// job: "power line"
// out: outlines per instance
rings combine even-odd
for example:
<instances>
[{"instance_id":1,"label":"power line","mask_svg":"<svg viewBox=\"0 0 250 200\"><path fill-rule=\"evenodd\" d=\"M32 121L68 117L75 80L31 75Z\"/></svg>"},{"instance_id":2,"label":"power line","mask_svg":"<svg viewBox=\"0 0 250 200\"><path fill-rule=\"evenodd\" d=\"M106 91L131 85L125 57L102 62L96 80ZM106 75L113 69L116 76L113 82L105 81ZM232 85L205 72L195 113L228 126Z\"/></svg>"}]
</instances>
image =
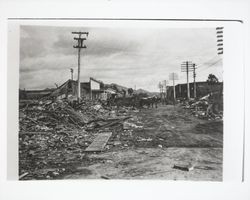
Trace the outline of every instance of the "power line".
<instances>
[{"instance_id":1,"label":"power line","mask_svg":"<svg viewBox=\"0 0 250 200\"><path fill-rule=\"evenodd\" d=\"M206 70L209 68L210 68L215 65L221 61L222 61L222 58L219 58L218 60L214 62L207 66L204 67L207 67L202 69L199 67L197 68L197 72L199 69L199 72Z\"/></svg>"},{"instance_id":2,"label":"power line","mask_svg":"<svg viewBox=\"0 0 250 200\"><path fill-rule=\"evenodd\" d=\"M222 61L222 58L219 59L213 63L206 67L209 68L213 66L219 62Z\"/></svg>"},{"instance_id":3,"label":"power line","mask_svg":"<svg viewBox=\"0 0 250 200\"><path fill-rule=\"evenodd\" d=\"M215 59L216 58L218 58L218 55L216 55L211 58L213 59L209 59L208 61L202 63L201 65L203 65L207 63L209 63Z\"/></svg>"}]
</instances>

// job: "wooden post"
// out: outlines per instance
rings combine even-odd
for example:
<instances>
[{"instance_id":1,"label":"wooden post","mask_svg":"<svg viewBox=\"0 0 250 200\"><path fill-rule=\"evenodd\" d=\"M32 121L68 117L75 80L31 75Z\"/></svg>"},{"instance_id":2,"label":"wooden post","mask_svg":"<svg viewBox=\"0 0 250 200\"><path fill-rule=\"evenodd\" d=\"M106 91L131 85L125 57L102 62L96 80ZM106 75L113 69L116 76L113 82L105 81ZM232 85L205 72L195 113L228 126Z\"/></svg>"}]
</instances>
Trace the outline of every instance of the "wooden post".
<instances>
[{"instance_id":1,"label":"wooden post","mask_svg":"<svg viewBox=\"0 0 250 200\"><path fill-rule=\"evenodd\" d=\"M78 36L78 38L75 38L73 39L77 41L77 46L73 46L73 47L78 49L78 69L77 82L78 86L77 93L77 97L78 103L80 103L81 95L80 80L80 61L81 61L80 57L81 49L83 48L87 48L85 47L87 46L83 45L83 41L87 39L86 38L87 37L89 33L87 32L72 32L72 34L77 34ZM86 37L85 38L83 38L81 38L82 35L86 35Z\"/></svg>"},{"instance_id":2,"label":"wooden post","mask_svg":"<svg viewBox=\"0 0 250 200\"><path fill-rule=\"evenodd\" d=\"M186 66L187 80L187 99L189 100L190 99L190 95L189 82L189 70L188 61L186 62Z\"/></svg>"},{"instance_id":3,"label":"wooden post","mask_svg":"<svg viewBox=\"0 0 250 200\"><path fill-rule=\"evenodd\" d=\"M174 72L173 75L173 84L174 98L174 103L176 101L176 97L175 86L175 81Z\"/></svg>"},{"instance_id":4,"label":"wooden post","mask_svg":"<svg viewBox=\"0 0 250 200\"><path fill-rule=\"evenodd\" d=\"M196 82L195 78L196 80L196 75L195 71L196 67L195 69L196 64L193 64L193 76L194 82L193 80L194 87L193 85L194 89L194 98L196 98Z\"/></svg>"}]
</instances>

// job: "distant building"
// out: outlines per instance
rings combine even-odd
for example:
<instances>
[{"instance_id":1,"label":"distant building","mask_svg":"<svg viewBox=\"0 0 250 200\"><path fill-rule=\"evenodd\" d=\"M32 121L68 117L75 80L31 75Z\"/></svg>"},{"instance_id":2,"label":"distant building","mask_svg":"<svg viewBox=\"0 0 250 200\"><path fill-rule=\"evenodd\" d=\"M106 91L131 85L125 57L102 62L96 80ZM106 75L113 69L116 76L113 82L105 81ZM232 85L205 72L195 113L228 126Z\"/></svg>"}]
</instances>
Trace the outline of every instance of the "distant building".
<instances>
[{"instance_id":1,"label":"distant building","mask_svg":"<svg viewBox=\"0 0 250 200\"><path fill-rule=\"evenodd\" d=\"M104 83L91 77L90 78L89 82L82 82L81 85L81 97L87 99L94 99L92 100L101 99L105 99L104 90Z\"/></svg>"},{"instance_id":2,"label":"distant building","mask_svg":"<svg viewBox=\"0 0 250 200\"><path fill-rule=\"evenodd\" d=\"M90 98L94 100L97 99L101 99L103 97L102 94L103 92L104 94L104 86L103 82L97 80L91 77L90 78Z\"/></svg>"},{"instance_id":3,"label":"distant building","mask_svg":"<svg viewBox=\"0 0 250 200\"><path fill-rule=\"evenodd\" d=\"M121 97L127 96L129 95L128 88L117 84L112 83L110 84L105 84L105 86L104 86L106 90L109 89L113 90L114 92L115 90L116 96Z\"/></svg>"},{"instance_id":4,"label":"distant building","mask_svg":"<svg viewBox=\"0 0 250 200\"><path fill-rule=\"evenodd\" d=\"M64 83L53 91L50 95L50 97L59 99L68 98L73 98L77 96L77 81L75 81L70 79Z\"/></svg>"},{"instance_id":5,"label":"distant building","mask_svg":"<svg viewBox=\"0 0 250 200\"><path fill-rule=\"evenodd\" d=\"M199 97L197 98L202 97L212 92L214 93L217 92L222 92L223 88L223 83L221 82L211 85L208 84L208 82L196 82L196 96ZM175 86L176 98L186 98L187 96L187 84L185 83L183 84L178 84ZM167 95L167 99L173 99L173 86L169 86L168 88ZM194 86L193 82L191 83L189 83L190 93L190 97L193 98L194 96Z\"/></svg>"},{"instance_id":6,"label":"distant building","mask_svg":"<svg viewBox=\"0 0 250 200\"><path fill-rule=\"evenodd\" d=\"M102 87L103 83L93 78L90 78L89 82L81 82L80 84L81 94L81 98L86 99L93 99L93 100L97 99L101 99L101 94L103 93L103 89ZM51 94L52 97L55 97L59 99L66 98L70 98L73 100L77 99L78 84L77 81L73 80L69 80L67 81L59 87L53 92Z\"/></svg>"},{"instance_id":7,"label":"distant building","mask_svg":"<svg viewBox=\"0 0 250 200\"><path fill-rule=\"evenodd\" d=\"M89 80L89 82L84 82L80 83L81 94L81 98L84 99L94 99L92 100L98 99L102 99L103 97L104 90L103 85L104 85L102 82L95 79L91 77ZM68 98L75 100L77 99L77 94L78 86L77 81L73 80L69 80L67 81L59 87L53 92L51 94L52 97L56 97L57 99Z\"/></svg>"},{"instance_id":8,"label":"distant building","mask_svg":"<svg viewBox=\"0 0 250 200\"><path fill-rule=\"evenodd\" d=\"M98 99L103 100L107 100L108 98L117 96L120 97L127 96L128 94L128 88L115 84L105 84L101 81L97 80L94 78L90 77L89 81L87 82L81 82L80 84L81 94L81 98L84 99L90 99L94 100ZM58 87L53 89L37 90L32 90L28 91L24 90L20 90L19 95L20 99L32 99L51 98L62 99L66 98L73 101L73 100L77 100L77 98L78 84L76 80L72 80L70 79L68 80Z\"/></svg>"},{"instance_id":9,"label":"distant building","mask_svg":"<svg viewBox=\"0 0 250 200\"><path fill-rule=\"evenodd\" d=\"M35 90L31 90L19 89L19 99L39 99L50 95L55 89L51 89Z\"/></svg>"}]
</instances>

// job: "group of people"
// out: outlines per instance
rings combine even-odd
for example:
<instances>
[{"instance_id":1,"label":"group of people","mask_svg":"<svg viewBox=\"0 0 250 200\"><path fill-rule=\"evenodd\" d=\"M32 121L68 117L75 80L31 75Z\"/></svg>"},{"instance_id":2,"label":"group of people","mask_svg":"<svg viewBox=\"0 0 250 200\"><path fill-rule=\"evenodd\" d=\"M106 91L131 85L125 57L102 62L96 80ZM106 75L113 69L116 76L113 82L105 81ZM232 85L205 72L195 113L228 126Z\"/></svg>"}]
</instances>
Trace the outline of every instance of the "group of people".
<instances>
[{"instance_id":1,"label":"group of people","mask_svg":"<svg viewBox=\"0 0 250 200\"><path fill-rule=\"evenodd\" d=\"M119 107L120 106L130 106L140 108L146 107L147 108L153 108L153 107L157 108L159 102L160 104L161 100L160 98L156 96L148 97L142 97L135 95L134 96L126 97L110 97L107 102L108 105L113 106L115 105Z\"/></svg>"}]
</instances>

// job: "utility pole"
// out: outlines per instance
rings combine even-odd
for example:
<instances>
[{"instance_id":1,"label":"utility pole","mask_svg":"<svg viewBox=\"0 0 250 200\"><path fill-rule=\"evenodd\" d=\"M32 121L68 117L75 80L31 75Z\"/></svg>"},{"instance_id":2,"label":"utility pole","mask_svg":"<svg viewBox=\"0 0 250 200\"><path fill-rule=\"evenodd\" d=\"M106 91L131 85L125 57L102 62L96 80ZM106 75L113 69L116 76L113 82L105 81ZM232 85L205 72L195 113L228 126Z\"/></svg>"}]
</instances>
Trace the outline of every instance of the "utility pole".
<instances>
[{"instance_id":1,"label":"utility pole","mask_svg":"<svg viewBox=\"0 0 250 200\"><path fill-rule=\"evenodd\" d=\"M196 76L196 71L195 73L196 68L196 64L193 63L193 82L194 94L194 98L196 98L196 80L195 82Z\"/></svg>"},{"instance_id":2,"label":"utility pole","mask_svg":"<svg viewBox=\"0 0 250 200\"><path fill-rule=\"evenodd\" d=\"M164 98L164 102L166 102L167 92L166 87L167 89L167 82L165 79L163 82L163 88Z\"/></svg>"},{"instance_id":3,"label":"utility pole","mask_svg":"<svg viewBox=\"0 0 250 200\"><path fill-rule=\"evenodd\" d=\"M175 104L176 98L175 83L175 80L178 80L178 75L175 73L170 73L169 76L169 80L172 80L173 82L173 98Z\"/></svg>"},{"instance_id":4,"label":"utility pole","mask_svg":"<svg viewBox=\"0 0 250 200\"><path fill-rule=\"evenodd\" d=\"M70 68L71 76L71 80L73 80L73 68Z\"/></svg>"},{"instance_id":5,"label":"utility pole","mask_svg":"<svg viewBox=\"0 0 250 200\"><path fill-rule=\"evenodd\" d=\"M181 70L182 72L186 72L187 78L187 98L188 100L190 99L190 95L189 80L189 72L192 71L193 71L192 64L192 62L188 61L184 62L183 62L181 66Z\"/></svg>"},{"instance_id":6,"label":"utility pole","mask_svg":"<svg viewBox=\"0 0 250 200\"><path fill-rule=\"evenodd\" d=\"M174 98L174 102L176 99L176 95L175 86L175 82L174 73L172 73L173 85Z\"/></svg>"},{"instance_id":7,"label":"utility pole","mask_svg":"<svg viewBox=\"0 0 250 200\"><path fill-rule=\"evenodd\" d=\"M166 89L165 87L166 98L167 100L167 96L168 86L169 82L167 80L166 83Z\"/></svg>"},{"instance_id":8,"label":"utility pole","mask_svg":"<svg viewBox=\"0 0 250 200\"><path fill-rule=\"evenodd\" d=\"M83 45L84 40L86 40L86 38L87 38L89 33L87 32L72 32L72 34L74 34L78 35L78 37L74 37L74 41L75 40L77 41L77 45L72 47L79 49L78 50L78 73L77 77L78 89L77 98L79 104L80 102L81 96L80 79L80 61L81 61L80 57L81 49L86 48L86 45ZM85 37L82 37L82 35L85 36Z\"/></svg>"},{"instance_id":9,"label":"utility pole","mask_svg":"<svg viewBox=\"0 0 250 200\"><path fill-rule=\"evenodd\" d=\"M162 100L162 83L160 81L158 85L160 92L160 97Z\"/></svg>"},{"instance_id":10,"label":"utility pole","mask_svg":"<svg viewBox=\"0 0 250 200\"><path fill-rule=\"evenodd\" d=\"M188 101L190 99L190 95L189 82L189 72L188 61L186 62L186 66L187 80L187 95Z\"/></svg>"}]
</instances>

